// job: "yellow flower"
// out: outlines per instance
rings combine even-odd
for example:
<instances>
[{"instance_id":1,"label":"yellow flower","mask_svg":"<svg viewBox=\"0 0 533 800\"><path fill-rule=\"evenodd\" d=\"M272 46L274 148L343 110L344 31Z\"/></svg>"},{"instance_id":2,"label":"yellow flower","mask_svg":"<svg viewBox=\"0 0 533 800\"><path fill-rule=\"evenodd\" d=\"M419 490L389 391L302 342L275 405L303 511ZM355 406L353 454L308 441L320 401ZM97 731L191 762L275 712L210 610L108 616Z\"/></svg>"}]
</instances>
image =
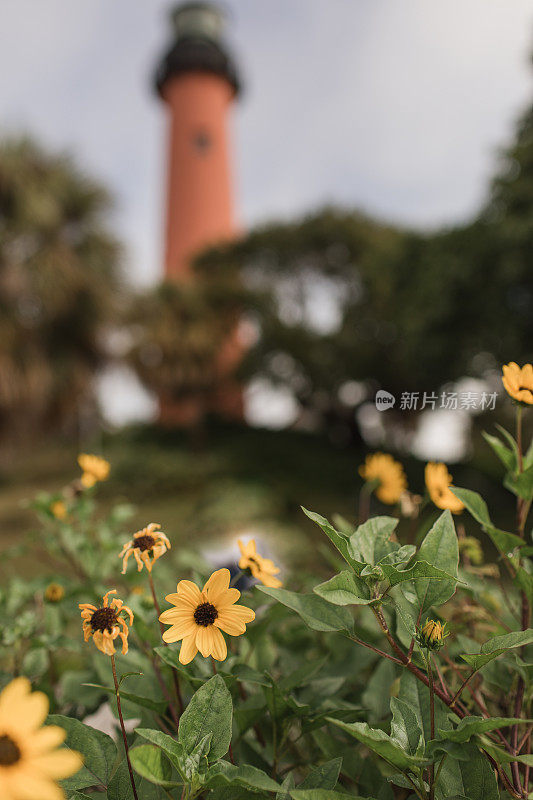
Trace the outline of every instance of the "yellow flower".
<instances>
[{"instance_id":1,"label":"yellow flower","mask_svg":"<svg viewBox=\"0 0 533 800\"><path fill-rule=\"evenodd\" d=\"M439 508L444 510L449 509L452 513L457 514L461 513L464 509L464 505L451 491L449 487L452 482L452 477L449 473L445 464L441 463L429 462L425 468L425 482L432 501Z\"/></svg>"},{"instance_id":2,"label":"yellow flower","mask_svg":"<svg viewBox=\"0 0 533 800\"><path fill-rule=\"evenodd\" d=\"M211 656L218 661L224 661L227 655L227 646L221 630L233 636L237 636L246 632L246 625L255 619L255 613L249 608L235 604L241 595L237 589L229 588L230 574L229 569L221 569L214 572L208 580L201 591L194 582L187 580L180 581L177 586L177 593L169 594L165 599L175 607L163 612L159 618L161 622L172 626L163 633L163 640L169 644L182 640L179 657L181 664L187 664L194 658L199 650L203 657Z\"/></svg>"},{"instance_id":3,"label":"yellow flower","mask_svg":"<svg viewBox=\"0 0 533 800\"><path fill-rule=\"evenodd\" d=\"M533 405L533 366L529 363L520 368L515 362L511 362L502 368L503 373L502 380L504 386L509 395L514 399L522 403L529 405Z\"/></svg>"},{"instance_id":4,"label":"yellow flower","mask_svg":"<svg viewBox=\"0 0 533 800\"><path fill-rule=\"evenodd\" d=\"M419 644L423 647L434 650L440 649L444 642L444 640L449 634L445 632L445 627L440 621L428 620L419 632L417 637Z\"/></svg>"},{"instance_id":5,"label":"yellow flower","mask_svg":"<svg viewBox=\"0 0 533 800\"><path fill-rule=\"evenodd\" d=\"M237 541L241 552L241 557L239 561L239 568L242 570L249 570L254 578L260 581L264 585L269 587L278 588L283 585L281 581L275 577L280 571L271 560L263 557L257 553L256 548L255 540L250 540L245 544L240 540Z\"/></svg>"},{"instance_id":6,"label":"yellow flower","mask_svg":"<svg viewBox=\"0 0 533 800\"><path fill-rule=\"evenodd\" d=\"M96 455L80 454L78 457L78 463L83 472L81 479L82 484L86 488L91 488L97 482L107 480L110 470L110 464L104 459Z\"/></svg>"},{"instance_id":7,"label":"yellow flower","mask_svg":"<svg viewBox=\"0 0 533 800\"><path fill-rule=\"evenodd\" d=\"M65 593L63 586L57 583L53 582L46 588L44 595L45 600L52 603L57 603L64 599Z\"/></svg>"},{"instance_id":8,"label":"yellow flower","mask_svg":"<svg viewBox=\"0 0 533 800\"><path fill-rule=\"evenodd\" d=\"M123 565L122 574L125 574L129 557L133 554L137 563L139 573L143 568L144 564L149 572L151 572L153 563L172 547L167 537L163 532L159 531L160 525L155 523L150 523L148 526L134 534L132 539L124 545L119 557L123 559Z\"/></svg>"},{"instance_id":9,"label":"yellow flower","mask_svg":"<svg viewBox=\"0 0 533 800\"><path fill-rule=\"evenodd\" d=\"M50 506L50 511L55 518L59 520L65 520L67 516L67 509L65 503L59 500L54 502Z\"/></svg>"},{"instance_id":10,"label":"yellow flower","mask_svg":"<svg viewBox=\"0 0 533 800\"><path fill-rule=\"evenodd\" d=\"M407 482L403 467L400 463L396 461L388 454L377 452L378 453L368 455L365 460L365 464L359 468L359 473L366 482L379 481L376 491L377 498L384 503L392 505L398 502L402 494L407 488Z\"/></svg>"},{"instance_id":11,"label":"yellow flower","mask_svg":"<svg viewBox=\"0 0 533 800\"><path fill-rule=\"evenodd\" d=\"M68 749L58 749L66 737L66 732L58 726L42 726L48 714L49 704L46 695L40 692L31 692L31 685L27 678L19 677L9 683L0 694L0 798L4 800L64 800L65 794L57 783L79 771L83 763L80 754Z\"/></svg>"},{"instance_id":12,"label":"yellow flower","mask_svg":"<svg viewBox=\"0 0 533 800\"><path fill-rule=\"evenodd\" d=\"M83 625L82 625L85 643L92 637L97 648L106 655L114 655L115 651L114 641L118 636L122 642L122 655L128 654L128 636L129 630L128 623L122 614L128 615L130 627L133 622L133 614L130 608L124 605L122 600L114 598L109 605L109 594L116 594L116 590L110 590L103 596L103 606L99 608L89 603L79 604Z\"/></svg>"}]
</instances>

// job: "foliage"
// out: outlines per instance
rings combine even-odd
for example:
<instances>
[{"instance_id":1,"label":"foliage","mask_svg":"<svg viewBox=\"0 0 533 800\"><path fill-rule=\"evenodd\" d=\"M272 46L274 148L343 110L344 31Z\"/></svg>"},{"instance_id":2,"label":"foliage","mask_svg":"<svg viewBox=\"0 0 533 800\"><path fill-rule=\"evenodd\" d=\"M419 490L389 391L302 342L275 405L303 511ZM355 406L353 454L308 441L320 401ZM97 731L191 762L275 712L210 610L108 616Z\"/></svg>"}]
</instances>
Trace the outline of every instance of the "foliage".
<instances>
[{"instance_id":1,"label":"foliage","mask_svg":"<svg viewBox=\"0 0 533 800\"><path fill-rule=\"evenodd\" d=\"M361 214L329 207L294 221L267 225L253 230L237 242L206 252L196 260L197 293L206 305L205 323L209 328L220 309L245 316L256 332L239 370L244 379L261 378L290 390L306 423L334 432L337 438L358 440L359 433L353 410L382 386L399 398L403 392L434 392L466 376L487 377L501 361L529 358L533 326L533 286L529 261L532 244L533 167L532 144L533 113L530 108L518 125L516 135L493 182L488 199L475 219L455 227L424 234L383 223ZM417 414L410 409L399 410L399 402L385 417L384 424L410 426Z\"/></svg>"},{"instance_id":2,"label":"foliage","mask_svg":"<svg viewBox=\"0 0 533 800\"><path fill-rule=\"evenodd\" d=\"M109 199L102 187L87 178L68 158L48 154L29 139L9 139L0 144L0 375L0 434L21 436L70 423L83 400L86 405L91 396L91 380L106 356L102 338L103 327L113 317L118 281L119 247L102 220L110 205Z\"/></svg>"},{"instance_id":3,"label":"foliage","mask_svg":"<svg viewBox=\"0 0 533 800\"><path fill-rule=\"evenodd\" d=\"M39 537L54 564L68 563L71 579L53 575L65 593L45 591L52 577L24 583L16 578L6 579L2 597L1 659L4 684L14 674L25 674L51 698L50 723L66 729L66 746L83 753L85 767L62 784L68 799L107 797L111 800L130 800L134 797L122 741L95 729L86 714L104 708L126 725L128 750L137 795L141 800L211 798L215 800L334 800L338 798L503 800L528 796L531 723L531 657L533 653L531 544L527 521L533 495L533 448L522 448L520 407L517 439L506 432L486 438L503 466L503 483L516 498L517 530L505 531L493 524L490 508L475 490L450 487L485 538L480 562L473 563L461 542L464 536L462 518L445 510L436 514L426 496L408 537L400 523L401 503L392 507L392 513L354 521L336 516L333 523L315 511L304 511L327 537L327 561L334 574L319 581L295 570L280 589L258 585L234 574L242 589L241 603L257 613L243 635L228 636L228 657L218 664L198 655L189 665L179 662L179 644L163 645L157 619L159 606L186 572L200 586L211 570L201 559L174 548L153 563L153 573L134 571L133 558L126 576L119 573L121 544L130 539L127 508L120 506L103 515L96 500L97 488L82 488L76 480L59 495L40 495L33 504L42 524ZM96 600L111 585L134 611L127 655L116 655L116 666L90 642L82 643L75 611L77 603Z\"/></svg>"},{"instance_id":4,"label":"foliage","mask_svg":"<svg viewBox=\"0 0 533 800\"><path fill-rule=\"evenodd\" d=\"M403 392L433 392L467 375L482 377L514 354L529 358L533 289L527 257L515 255L508 236L514 222L503 215L498 224L484 217L468 225L427 235L393 228L357 214L335 209L326 209L294 222L275 224L253 231L237 243L205 253L197 260L196 271L207 298L224 296L229 303L235 286L235 273L240 274L247 291L244 304L241 289L234 301L254 323L257 336L241 367L244 378L261 377L289 389L304 412L320 426L338 428L357 440L353 408L383 387L399 398ZM399 413L398 402L385 421L408 423L414 412ZM351 400L346 388L358 381L361 391ZM529 240L519 243L525 254L531 244Z\"/></svg>"},{"instance_id":5,"label":"foliage","mask_svg":"<svg viewBox=\"0 0 533 800\"><path fill-rule=\"evenodd\" d=\"M164 404L193 398L197 407L210 411L213 401L213 395L225 377L232 374L240 357L241 349L231 331L236 329L237 314L233 304L217 303L192 283L184 284L165 282L148 292L136 296L127 310L125 322L133 341L126 358L148 390L155 392Z\"/></svg>"}]
</instances>

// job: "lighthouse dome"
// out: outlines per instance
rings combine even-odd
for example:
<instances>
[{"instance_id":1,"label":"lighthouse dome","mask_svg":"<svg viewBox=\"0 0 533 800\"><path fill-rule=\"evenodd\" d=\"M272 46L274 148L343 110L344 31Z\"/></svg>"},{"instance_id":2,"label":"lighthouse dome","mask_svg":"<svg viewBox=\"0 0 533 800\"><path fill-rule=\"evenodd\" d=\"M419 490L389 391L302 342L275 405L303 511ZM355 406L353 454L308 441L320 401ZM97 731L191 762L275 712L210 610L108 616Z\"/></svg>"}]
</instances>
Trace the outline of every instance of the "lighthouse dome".
<instances>
[{"instance_id":1,"label":"lighthouse dome","mask_svg":"<svg viewBox=\"0 0 533 800\"><path fill-rule=\"evenodd\" d=\"M237 94L239 92L240 84L236 68L223 38L226 16L222 8L214 3L204 2L188 2L177 7L170 13L174 31L174 41L158 66L155 81L157 90L161 95L165 83L172 77L182 73L196 71L213 73L227 79Z\"/></svg>"}]
</instances>

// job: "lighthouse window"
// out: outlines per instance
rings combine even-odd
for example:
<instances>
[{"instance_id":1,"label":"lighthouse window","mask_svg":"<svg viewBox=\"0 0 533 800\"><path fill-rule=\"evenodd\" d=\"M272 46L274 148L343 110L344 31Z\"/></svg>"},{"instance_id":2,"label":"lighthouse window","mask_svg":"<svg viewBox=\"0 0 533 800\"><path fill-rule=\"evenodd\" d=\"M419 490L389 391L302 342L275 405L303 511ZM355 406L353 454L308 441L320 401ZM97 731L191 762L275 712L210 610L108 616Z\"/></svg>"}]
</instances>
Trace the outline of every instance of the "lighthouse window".
<instances>
[{"instance_id":1,"label":"lighthouse window","mask_svg":"<svg viewBox=\"0 0 533 800\"><path fill-rule=\"evenodd\" d=\"M211 138L206 131L199 131L194 137L194 146L197 151L201 154L206 153L210 149L212 142Z\"/></svg>"}]
</instances>

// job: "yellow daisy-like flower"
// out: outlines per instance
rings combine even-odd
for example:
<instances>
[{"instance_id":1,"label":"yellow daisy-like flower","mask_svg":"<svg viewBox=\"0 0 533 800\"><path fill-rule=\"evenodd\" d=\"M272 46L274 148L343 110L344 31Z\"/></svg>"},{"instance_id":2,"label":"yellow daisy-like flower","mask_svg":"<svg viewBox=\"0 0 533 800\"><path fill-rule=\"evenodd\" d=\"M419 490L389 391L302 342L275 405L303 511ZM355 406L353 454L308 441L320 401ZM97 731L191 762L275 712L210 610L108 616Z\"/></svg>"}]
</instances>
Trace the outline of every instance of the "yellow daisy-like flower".
<instances>
[{"instance_id":1,"label":"yellow daisy-like flower","mask_svg":"<svg viewBox=\"0 0 533 800\"><path fill-rule=\"evenodd\" d=\"M66 519L68 513L66 505L63 501L58 500L54 502L50 505L50 511L55 518L62 521Z\"/></svg>"},{"instance_id":2,"label":"yellow daisy-like flower","mask_svg":"<svg viewBox=\"0 0 533 800\"><path fill-rule=\"evenodd\" d=\"M234 588L229 588L230 578L230 571L224 568L213 572L201 591L193 581L183 580L178 583L176 593L167 595L166 600L175 607L163 612L159 617L160 621L171 626L163 634L163 640L169 644L182 640L179 657L181 664L188 664L196 655L199 650L204 658L210 656L219 661L224 661L227 655L227 646L221 630L234 637L246 633L246 625L255 619L254 611L241 605L234 605L240 597L240 592Z\"/></svg>"},{"instance_id":3,"label":"yellow daisy-like flower","mask_svg":"<svg viewBox=\"0 0 533 800\"><path fill-rule=\"evenodd\" d=\"M407 481L402 464L396 461L393 457L388 454L377 452L366 457L365 462L359 469L359 473L366 482L379 481L376 491L376 495L383 503L392 505L398 502L407 488Z\"/></svg>"},{"instance_id":4,"label":"yellow daisy-like flower","mask_svg":"<svg viewBox=\"0 0 533 800\"><path fill-rule=\"evenodd\" d=\"M114 639L120 638L122 642L122 655L128 654L128 638L129 628L132 624L134 616L130 608L124 605L122 600L115 598L109 603L109 594L116 594L116 590L110 590L103 596L103 606L99 608L89 603L79 604L83 625L82 625L85 643L92 637L95 645L103 653L110 656L115 654ZM122 615L128 616L128 622Z\"/></svg>"},{"instance_id":5,"label":"yellow daisy-like flower","mask_svg":"<svg viewBox=\"0 0 533 800\"><path fill-rule=\"evenodd\" d=\"M47 587L44 593L44 597L47 602L53 603L57 603L64 599L65 593L63 586L57 583L51 582Z\"/></svg>"},{"instance_id":6,"label":"yellow daisy-like flower","mask_svg":"<svg viewBox=\"0 0 533 800\"><path fill-rule=\"evenodd\" d=\"M71 750L59 748L66 737L66 732L59 726L43 726L49 710L49 700L43 692L31 692L31 685L27 678L19 677L8 684L0 694L0 797L4 800L64 800L66 793L58 786L57 781L67 778L79 771L83 764L81 755Z\"/></svg>"},{"instance_id":7,"label":"yellow daisy-like flower","mask_svg":"<svg viewBox=\"0 0 533 800\"><path fill-rule=\"evenodd\" d=\"M449 509L452 513L457 514L461 513L464 509L464 505L451 491L449 487L452 482L452 477L449 473L445 464L441 463L429 462L425 468L425 482L431 499L438 508L445 510Z\"/></svg>"},{"instance_id":8,"label":"yellow daisy-like flower","mask_svg":"<svg viewBox=\"0 0 533 800\"><path fill-rule=\"evenodd\" d=\"M240 540L237 541L241 552L241 557L238 563L241 570L249 570L252 576L266 586L274 588L278 588L283 585L281 581L275 577L280 571L275 565L273 561L263 557L257 553L255 540L252 539L245 544Z\"/></svg>"},{"instance_id":9,"label":"yellow daisy-like flower","mask_svg":"<svg viewBox=\"0 0 533 800\"><path fill-rule=\"evenodd\" d=\"M83 472L80 480L85 488L91 488L98 482L108 480L110 470L110 466L109 462L99 456L87 454L80 454L78 457L78 463Z\"/></svg>"},{"instance_id":10,"label":"yellow daisy-like flower","mask_svg":"<svg viewBox=\"0 0 533 800\"><path fill-rule=\"evenodd\" d=\"M502 371L503 371L502 380L504 386L509 395L514 399L522 403L529 405L533 405L533 366L529 363L520 368L516 362L512 362L503 366Z\"/></svg>"},{"instance_id":11,"label":"yellow daisy-like flower","mask_svg":"<svg viewBox=\"0 0 533 800\"><path fill-rule=\"evenodd\" d=\"M123 559L123 565L122 574L125 574L129 557L133 554L137 563L139 573L143 568L144 564L149 572L151 572L153 563L165 553L171 546L170 542L166 535L159 530L161 526L155 523L150 523L148 526L134 534L132 539L124 545L119 557Z\"/></svg>"}]
</instances>

